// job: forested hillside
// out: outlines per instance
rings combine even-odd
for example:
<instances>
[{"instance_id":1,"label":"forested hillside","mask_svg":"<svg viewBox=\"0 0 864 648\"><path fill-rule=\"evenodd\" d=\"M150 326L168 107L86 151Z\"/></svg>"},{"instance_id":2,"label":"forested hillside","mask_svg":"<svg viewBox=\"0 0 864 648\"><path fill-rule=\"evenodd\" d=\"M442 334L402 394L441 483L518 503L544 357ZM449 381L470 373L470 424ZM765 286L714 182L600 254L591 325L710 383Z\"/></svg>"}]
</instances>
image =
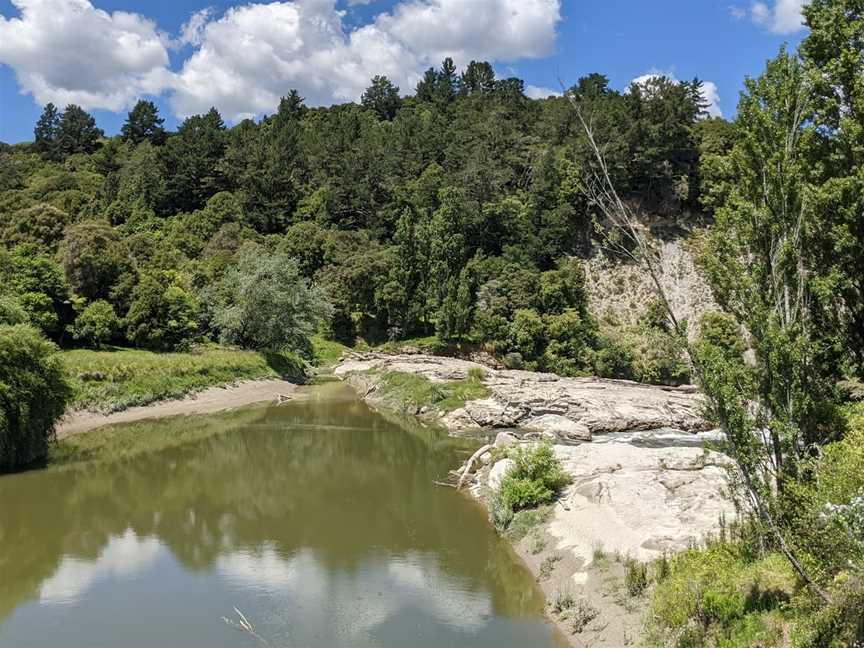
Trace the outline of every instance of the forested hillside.
<instances>
[{"instance_id":1,"label":"forested hillside","mask_svg":"<svg viewBox=\"0 0 864 648\"><path fill-rule=\"evenodd\" d=\"M2 148L1 226L6 319L19 310L61 345L115 343L161 350L176 349L200 339L216 339L255 347L286 342L269 338L259 310L273 300L265 282L242 279L266 274L310 302L291 322L305 325L290 345L303 352L308 330L323 323L332 338L351 344L359 340L372 343L434 335L442 342L481 345L513 364L570 373L597 372L608 375L679 380L687 374L682 364L658 358L641 363L639 353L604 335L587 309L579 258L594 254L599 243L594 213L583 186L588 154L569 98L527 99L519 79L497 79L489 63L471 62L460 75L450 59L428 73L409 97L383 77L374 78L360 103L308 109L296 92L288 91L274 115L228 128L216 110L186 119L175 133L166 133L154 104L141 100L131 111L119 137L105 138L90 115L75 106L45 108L32 143ZM704 215L702 166L707 156L725 153L732 144L733 125L704 115L699 82L679 83L659 76L617 93L601 74L581 78L569 94L590 112L604 141L615 181L646 214L659 214L691 224ZM646 315L645 334L662 337L663 324Z\"/></svg>"},{"instance_id":2,"label":"forested hillside","mask_svg":"<svg viewBox=\"0 0 864 648\"><path fill-rule=\"evenodd\" d=\"M412 88L396 88L386 77L374 77L358 104L313 108L288 87L275 115L227 126L216 109L185 119L176 132L167 132L153 102L138 101L117 137L105 137L92 116L78 106L45 106L31 142L0 148L0 472L45 460L55 423L73 397L56 348L120 346L163 352L205 343L311 357L313 334L358 347L410 340L436 351L487 352L509 367L670 383L697 381L733 464L731 490L741 514L711 545L661 562L651 576L650 641L673 646L861 646L864 641L864 158L864 4L859 0L813 0L802 8L808 32L797 51L781 50L757 78L746 79L734 122L706 116L700 83L652 76L619 92L599 73L585 76L560 96L529 100L519 79L497 79L490 63L445 60ZM651 284L654 297L626 324L591 310L585 274L586 260L601 254L654 281L657 249L670 236L685 240L718 308L690 322L677 317L659 280ZM256 354L232 356L221 369L250 377L275 369ZM75 380L116 384L126 368L81 373ZM638 596L650 586L647 568L640 567ZM627 281L593 282L626 294ZM120 394L122 402L140 402L137 394ZM202 375L213 368L189 362Z\"/></svg>"}]
</instances>

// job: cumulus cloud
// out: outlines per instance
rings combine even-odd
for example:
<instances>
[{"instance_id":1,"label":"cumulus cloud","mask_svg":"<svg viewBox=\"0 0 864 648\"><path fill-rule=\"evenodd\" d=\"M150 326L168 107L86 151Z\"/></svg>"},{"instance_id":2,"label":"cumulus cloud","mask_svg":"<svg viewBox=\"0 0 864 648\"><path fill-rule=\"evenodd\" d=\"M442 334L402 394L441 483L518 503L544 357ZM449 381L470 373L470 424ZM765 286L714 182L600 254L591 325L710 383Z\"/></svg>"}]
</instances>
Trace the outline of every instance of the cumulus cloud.
<instances>
[{"instance_id":1,"label":"cumulus cloud","mask_svg":"<svg viewBox=\"0 0 864 648\"><path fill-rule=\"evenodd\" d=\"M774 0L773 5L760 1L754 2L750 10L751 17L754 22L766 28L773 33L780 34L789 34L798 31L804 27L802 13L802 8L811 0Z\"/></svg>"},{"instance_id":2,"label":"cumulus cloud","mask_svg":"<svg viewBox=\"0 0 864 648\"><path fill-rule=\"evenodd\" d=\"M293 0L263 4L252 4L230 9L221 17L206 23L200 31L200 46L178 72L172 103L179 116L190 115L215 105L232 120L272 111L289 88L295 88L312 104L357 100L373 75L384 74L405 91L411 90L426 67L438 64L447 55L463 64L473 59L506 60L541 57L553 52L561 0L417 0L405 0L390 11L379 14L372 22L347 32L342 23L344 13L336 9L336 0Z\"/></svg>"},{"instance_id":3,"label":"cumulus cloud","mask_svg":"<svg viewBox=\"0 0 864 648\"><path fill-rule=\"evenodd\" d=\"M87 0L11 0L21 16L9 18L0 15L0 62L9 66L15 71L22 92L31 93L40 104L52 102L61 106L74 103L90 108L101 108L117 111L127 106L138 96L145 94L159 94L171 81L166 37L158 31L155 23L137 14L119 11L111 13L97 9Z\"/></svg>"},{"instance_id":4,"label":"cumulus cloud","mask_svg":"<svg viewBox=\"0 0 864 648\"><path fill-rule=\"evenodd\" d=\"M722 111L720 107L720 99L718 87L714 82L708 81L702 81L701 94L702 98L707 105L706 110L709 116L716 117L722 117ZM674 73L670 71L663 71L652 69L652 70L631 80L631 84L641 85L653 78L664 76L673 81L678 81Z\"/></svg>"},{"instance_id":5,"label":"cumulus cloud","mask_svg":"<svg viewBox=\"0 0 864 648\"><path fill-rule=\"evenodd\" d=\"M238 5L219 15L209 8L193 13L174 38L160 32L155 23L139 14L118 11L111 13L95 8L90 0L11 0L20 15L9 19L0 15L0 61L16 72L22 92L32 94L38 103L77 103L86 108L125 109L140 96L169 93L172 107L181 118L216 106L230 121L273 111L289 89L297 89L312 106L358 99L374 74L385 74L405 92L411 91L425 69L450 55L462 66L472 60L509 61L547 56L554 51L561 0L403 0L365 24L349 29L343 22L346 12L337 8L337 0L289 0ZM170 70L169 49L193 48L177 72Z\"/></svg>"},{"instance_id":6,"label":"cumulus cloud","mask_svg":"<svg viewBox=\"0 0 864 648\"><path fill-rule=\"evenodd\" d=\"M561 96L561 91L542 86L527 85L525 89L525 95L530 98L535 99L542 99L551 96Z\"/></svg>"},{"instance_id":7,"label":"cumulus cloud","mask_svg":"<svg viewBox=\"0 0 864 648\"><path fill-rule=\"evenodd\" d=\"M207 7L196 12L182 25L180 35L173 43L174 47L178 48L187 45L200 45L202 36L203 28L213 15L214 11L212 7Z\"/></svg>"}]
</instances>

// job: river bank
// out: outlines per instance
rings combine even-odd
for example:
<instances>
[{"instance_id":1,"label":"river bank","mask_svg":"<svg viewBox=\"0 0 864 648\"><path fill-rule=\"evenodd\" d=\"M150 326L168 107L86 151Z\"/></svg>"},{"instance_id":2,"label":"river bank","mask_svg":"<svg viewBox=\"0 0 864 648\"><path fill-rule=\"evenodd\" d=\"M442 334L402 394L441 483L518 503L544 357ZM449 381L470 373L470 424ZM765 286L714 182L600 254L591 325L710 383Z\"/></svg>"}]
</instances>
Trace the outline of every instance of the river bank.
<instances>
[{"instance_id":1,"label":"river bank","mask_svg":"<svg viewBox=\"0 0 864 648\"><path fill-rule=\"evenodd\" d=\"M177 399L161 401L142 406L131 407L122 411L106 414L84 410L70 412L61 421L55 429L58 440L73 435L93 430L107 425L183 415L214 413L261 402L278 400L291 394L298 386L294 383L279 379L262 379L245 381L231 385L209 388L196 394Z\"/></svg>"},{"instance_id":2,"label":"river bank","mask_svg":"<svg viewBox=\"0 0 864 648\"><path fill-rule=\"evenodd\" d=\"M515 519L506 534L547 595L549 617L567 634L573 646L629 646L640 634L647 600L643 591L630 593L625 583L625 563L636 560L643 564L684 549L716 531L724 515L732 519L733 507L726 498L727 458L703 447L718 438L702 415L705 403L693 387L666 388L623 381L561 377L550 374L491 369L470 361L411 353L391 354L347 354L333 372L354 387L362 398L379 407L401 409L458 434L472 430L496 439L492 451L483 456L470 480L470 493L486 506L507 468L506 445L542 440L549 441L572 481L553 506ZM418 385L411 395L422 394L426 403L414 398L406 403L404 390L393 390L391 385L409 382L395 377L410 375ZM474 397L462 401L452 398L453 386L475 381Z\"/></svg>"}]
</instances>

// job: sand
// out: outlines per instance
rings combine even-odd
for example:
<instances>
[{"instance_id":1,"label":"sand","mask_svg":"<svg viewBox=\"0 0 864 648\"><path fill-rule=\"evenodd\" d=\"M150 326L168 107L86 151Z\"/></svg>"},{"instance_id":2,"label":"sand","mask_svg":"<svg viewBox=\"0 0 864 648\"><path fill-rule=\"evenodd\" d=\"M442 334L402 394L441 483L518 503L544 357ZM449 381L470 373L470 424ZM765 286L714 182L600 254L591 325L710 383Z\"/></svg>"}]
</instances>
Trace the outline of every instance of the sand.
<instances>
[{"instance_id":1,"label":"sand","mask_svg":"<svg viewBox=\"0 0 864 648\"><path fill-rule=\"evenodd\" d=\"M287 381L275 379L245 381L234 385L209 388L199 393L175 400L160 401L146 406L133 407L116 413L104 414L88 411L77 411L69 413L62 419L56 429L58 439L95 429L109 424L124 423L153 418L218 412L254 403L278 399L280 395L286 396L291 394L298 386Z\"/></svg>"}]
</instances>

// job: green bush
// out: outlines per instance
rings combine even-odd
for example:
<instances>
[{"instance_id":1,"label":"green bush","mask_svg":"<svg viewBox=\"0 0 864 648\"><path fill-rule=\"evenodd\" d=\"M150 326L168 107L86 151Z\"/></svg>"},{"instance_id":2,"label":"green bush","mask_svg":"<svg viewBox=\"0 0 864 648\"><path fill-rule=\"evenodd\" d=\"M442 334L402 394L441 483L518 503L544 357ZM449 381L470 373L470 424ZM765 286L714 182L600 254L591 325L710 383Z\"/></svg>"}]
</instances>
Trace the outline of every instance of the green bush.
<instances>
[{"instance_id":1,"label":"green bush","mask_svg":"<svg viewBox=\"0 0 864 648\"><path fill-rule=\"evenodd\" d=\"M56 421L63 415L70 396L70 390L64 378L62 367L55 345L45 339L35 328L23 324L13 325L0 325L0 472L18 469L45 459Z\"/></svg>"},{"instance_id":2,"label":"green bush","mask_svg":"<svg viewBox=\"0 0 864 648\"><path fill-rule=\"evenodd\" d=\"M29 322L28 314L18 298L13 295L0 295L0 324L14 325L15 324L25 324Z\"/></svg>"},{"instance_id":3,"label":"green bush","mask_svg":"<svg viewBox=\"0 0 864 648\"><path fill-rule=\"evenodd\" d=\"M144 274L132 293L132 301L125 319L128 338L138 346L160 351L177 349L189 343L198 330L198 303L189 288L187 277L171 270Z\"/></svg>"},{"instance_id":4,"label":"green bush","mask_svg":"<svg viewBox=\"0 0 864 648\"><path fill-rule=\"evenodd\" d=\"M98 349L112 338L119 326L119 321L111 304L103 300L97 300L86 307L76 319L73 329L75 339L84 341L89 345Z\"/></svg>"},{"instance_id":5,"label":"green bush","mask_svg":"<svg viewBox=\"0 0 864 648\"><path fill-rule=\"evenodd\" d=\"M530 446L518 446L508 452L508 456L514 461L514 465L503 478L499 489L493 498L491 505L493 521L498 528L503 529L511 522L516 511L550 502L554 499L563 487L570 483L571 478L564 470L549 444L538 444Z\"/></svg>"}]
</instances>

